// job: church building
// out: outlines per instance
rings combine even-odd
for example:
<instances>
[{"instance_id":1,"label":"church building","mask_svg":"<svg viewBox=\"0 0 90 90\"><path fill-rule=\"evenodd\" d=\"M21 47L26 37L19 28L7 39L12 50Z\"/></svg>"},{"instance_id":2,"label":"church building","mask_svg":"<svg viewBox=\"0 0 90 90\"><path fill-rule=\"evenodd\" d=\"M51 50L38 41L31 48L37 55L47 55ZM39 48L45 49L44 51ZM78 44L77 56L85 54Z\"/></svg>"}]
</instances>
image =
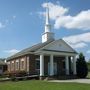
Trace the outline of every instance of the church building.
<instances>
[{"instance_id":1,"label":"church building","mask_svg":"<svg viewBox=\"0 0 90 90\"><path fill-rule=\"evenodd\" d=\"M31 75L35 75L35 74L39 75L40 78L44 77L45 79L45 77L62 76L76 75L76 58L77 52L64 41L63 39L55 40L54 34L51 30L51 25L49 19L49 9L47 6L46 10L46 14L45 29L44 33L42 35L42 42L32 46L32 47L27 48L7 58L8 70L10 72L15 71L13 72L18 71L26 71L27 73L27 74Z\"/></svg>"}]
</instances>

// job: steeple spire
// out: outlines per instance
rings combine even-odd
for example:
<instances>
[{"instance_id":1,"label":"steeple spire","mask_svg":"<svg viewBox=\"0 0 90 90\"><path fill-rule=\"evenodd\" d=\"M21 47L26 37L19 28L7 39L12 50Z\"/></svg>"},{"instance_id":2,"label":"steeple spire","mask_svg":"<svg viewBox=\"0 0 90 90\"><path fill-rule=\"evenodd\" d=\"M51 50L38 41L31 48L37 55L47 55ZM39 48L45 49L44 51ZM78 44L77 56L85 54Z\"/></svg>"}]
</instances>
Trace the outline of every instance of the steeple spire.
<instances>
[{"instance_id":1,"label":"steeple spire","mask_svg":"<svg viewBox=\"0 0 90 90\"><path fill-rule=\"evenodd\" d=\"M47 41L50 40L54 40L54 34L55 33L51 32L51 26L50 22L49 18L50 20L49 15L49 7L47 2L46 12L46 16L45 27L45 31L43 35L42 36L42 43Z\"/></svg>"},{"instance_id":2,"label":"steeple spire","mask_svg":"<svg viewBox=\"0 0 90 90\"><path fill-rule=\"evenodd\" d=\"M45 28L45 32L50 32L51 27L49 17L49 7L47 2L46 13L46 19Z\"/></svg>"},{"instance_id":3,"label":"steeple spire","mask_svg":"<svg viewBox=\"0 0 90 90\"><path fill-rule=\"evenodd\" d=\"M46 25L49 24L49 8L47 3L46 12Z\"/></svg>"}]
</instances>

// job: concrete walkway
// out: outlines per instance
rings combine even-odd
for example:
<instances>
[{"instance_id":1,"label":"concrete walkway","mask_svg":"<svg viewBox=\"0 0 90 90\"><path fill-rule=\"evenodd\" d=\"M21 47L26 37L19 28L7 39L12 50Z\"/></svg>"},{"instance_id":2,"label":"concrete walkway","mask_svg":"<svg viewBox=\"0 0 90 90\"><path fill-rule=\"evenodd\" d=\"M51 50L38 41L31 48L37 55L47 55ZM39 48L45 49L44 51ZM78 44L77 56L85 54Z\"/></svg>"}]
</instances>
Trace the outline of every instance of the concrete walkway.
<instances>
[{"instance_id":1,"label":"concrete walkway","mask_svg":"<svg viewBox=\"0 0 90 90\"><path fill-rule=\"evenodd\" d=\"M72 79L70 80L51 80L48 82L57 82L61 83L64 82L62 83L68 82L72 82L79 83L83 83L90 84L90 79Z\"/></svg>"}]
</instances>

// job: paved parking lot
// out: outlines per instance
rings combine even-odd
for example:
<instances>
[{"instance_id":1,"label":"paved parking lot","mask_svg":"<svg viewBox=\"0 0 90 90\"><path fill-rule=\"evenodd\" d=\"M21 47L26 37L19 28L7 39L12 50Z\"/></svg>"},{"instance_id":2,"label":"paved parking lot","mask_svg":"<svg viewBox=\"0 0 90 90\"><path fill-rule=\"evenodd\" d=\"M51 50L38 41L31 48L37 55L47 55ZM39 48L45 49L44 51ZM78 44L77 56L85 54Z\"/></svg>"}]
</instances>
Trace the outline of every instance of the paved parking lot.
<instances>
[{"instance_id":1,"label":"paved parking lot","mask_svg":"<svg viewBox=\"0 0 90 90\"><path fill-rule=\"evenodd\" d=\"M85 83L90 84L90 79L73 79L69 80L51 80L48 82L70 82L81 83Z\"/></svg>"}]
</instances>

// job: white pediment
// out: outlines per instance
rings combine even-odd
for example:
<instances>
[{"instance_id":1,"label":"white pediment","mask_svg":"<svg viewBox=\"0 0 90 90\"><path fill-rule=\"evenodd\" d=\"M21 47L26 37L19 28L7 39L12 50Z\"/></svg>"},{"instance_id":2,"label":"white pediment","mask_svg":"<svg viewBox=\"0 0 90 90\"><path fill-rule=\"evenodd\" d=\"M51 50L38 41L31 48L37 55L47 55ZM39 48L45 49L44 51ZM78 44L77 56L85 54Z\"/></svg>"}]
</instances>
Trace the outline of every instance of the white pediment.
<instances>
[{"instance_id":1,"label":"white pediment","mask_svg":"<svg viewBox=\"0 0 90 90\"><path fill-rule=\"evenodd\" d=\"M65 52L75 52L75 50L70 47L66 42L61 39L60 40L56 40L45 46L43 49L48 50L60 51Z\"/></svg>"}]
</instances>

